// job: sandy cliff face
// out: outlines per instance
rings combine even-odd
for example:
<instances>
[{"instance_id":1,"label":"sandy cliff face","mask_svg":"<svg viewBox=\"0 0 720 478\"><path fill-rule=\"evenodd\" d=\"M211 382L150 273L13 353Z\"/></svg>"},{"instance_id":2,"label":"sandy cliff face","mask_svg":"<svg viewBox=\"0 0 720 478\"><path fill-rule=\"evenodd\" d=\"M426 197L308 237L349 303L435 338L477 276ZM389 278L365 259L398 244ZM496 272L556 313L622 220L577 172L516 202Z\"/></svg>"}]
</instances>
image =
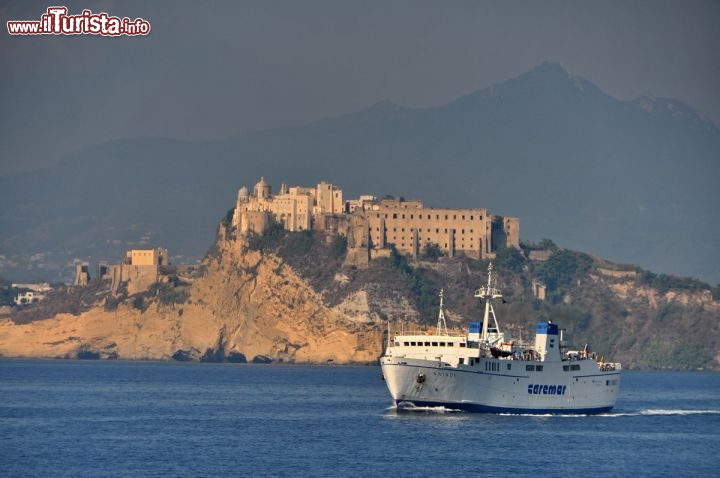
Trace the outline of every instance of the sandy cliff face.
<instances>
[{"instance_id":1,"label":"sandy cliff face","mask_svg":"<svg viewBox=\"0 0 720 478\"><path fill-rule=\"evenodd\" d=\"M0 354L4 356L43 357L89 357L131 359L161 359L220 360L245 356L248 361L258 358L296 362L372 362L381 354L381 330L360 293L332 309L324 304L321 296L277 256L253 251L241 252L242 244L234 241L220 241L218 245L220 256L207 262L207 274L192 284L187 303L165 305L153 300L145 311L137 310L130 299L113 311L107 311L101 303L80 315L60 314L50 319L19 325L7 319L0 321Z\"/></svg>"}]
</instances>

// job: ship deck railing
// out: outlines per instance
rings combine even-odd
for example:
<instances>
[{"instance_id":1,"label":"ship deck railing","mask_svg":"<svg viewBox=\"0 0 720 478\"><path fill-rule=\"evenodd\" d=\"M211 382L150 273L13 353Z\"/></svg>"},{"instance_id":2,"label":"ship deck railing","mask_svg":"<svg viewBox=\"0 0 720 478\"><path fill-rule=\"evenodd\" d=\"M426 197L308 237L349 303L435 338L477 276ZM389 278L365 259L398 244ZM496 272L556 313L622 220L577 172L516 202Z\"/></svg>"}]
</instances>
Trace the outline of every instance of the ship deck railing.
<instances>
[{"instance_id":1,"label":"ship deck railing","mask_svg":"<svg viewBox=\"0 0 720 478\"><path fill-rule=\"evenodd\" d=\"M622 367L621 363L600 362L598 365L599 370L604 372L615 371L621 371Z\"/></svg>"}]
</instances>

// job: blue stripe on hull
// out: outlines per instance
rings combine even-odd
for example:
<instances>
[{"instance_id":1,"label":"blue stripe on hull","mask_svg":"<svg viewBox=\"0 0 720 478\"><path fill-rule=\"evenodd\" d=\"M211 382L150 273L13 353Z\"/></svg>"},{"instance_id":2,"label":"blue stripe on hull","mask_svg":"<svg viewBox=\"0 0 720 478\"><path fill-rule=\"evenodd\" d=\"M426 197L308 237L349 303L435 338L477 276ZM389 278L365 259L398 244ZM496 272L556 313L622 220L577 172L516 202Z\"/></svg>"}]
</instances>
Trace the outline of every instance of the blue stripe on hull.
<instances>
[{"instance_id":1,"label":"blue stripe on hull","mask_svg":"<svg viewBox=\"0 0 720 478\"><path fill-rule=\"evenodd\" d=\"M609 412L613 408L612 406L604 407L576 409L529 409L517 408L495 407L472 403L453 403L425 401L401 400L396 400L396 405L403 403L410 403L417 407L443 407L449 409L478 413L511 414L540 414L545 415L549 414L562 415L576 414L581 415L585 415L605 413ZM402 408L397 409L402 411Z\"/></svg>"}]
</instances>

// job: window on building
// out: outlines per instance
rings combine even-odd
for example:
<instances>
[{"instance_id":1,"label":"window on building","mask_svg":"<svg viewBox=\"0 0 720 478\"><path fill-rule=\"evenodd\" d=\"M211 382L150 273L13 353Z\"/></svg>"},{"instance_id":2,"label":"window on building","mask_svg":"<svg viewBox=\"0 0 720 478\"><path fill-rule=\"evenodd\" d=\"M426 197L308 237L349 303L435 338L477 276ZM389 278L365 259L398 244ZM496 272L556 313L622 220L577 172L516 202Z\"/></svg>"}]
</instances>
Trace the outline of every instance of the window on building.
<instances>
[{"instance_id":1,"label":"window on building","mask_svg":"<svg viewBox=\"0 0 720 478\"><path fill-rule=\"evenodd\" d=\"M393 213L393 219L397 219L397 213Z\"/></svg>"},{"instance_id":2,"label":"window on building","mask_svg":"<svg viewBox=\"0 0 720 478\"><path fill-rule=\"evenodd\" d=\"M534 371L535 369L535 365L526 365L526 371Z\"/></svg>"}]
</instances>

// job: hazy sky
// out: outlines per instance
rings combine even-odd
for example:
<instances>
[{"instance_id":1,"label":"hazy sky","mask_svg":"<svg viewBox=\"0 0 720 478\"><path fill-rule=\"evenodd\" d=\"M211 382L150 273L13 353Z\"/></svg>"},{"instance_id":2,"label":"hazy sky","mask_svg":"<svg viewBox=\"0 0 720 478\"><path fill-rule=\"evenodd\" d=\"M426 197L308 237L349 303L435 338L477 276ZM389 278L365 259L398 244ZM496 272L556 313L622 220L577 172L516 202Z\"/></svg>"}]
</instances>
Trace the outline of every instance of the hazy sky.
<instances>
[{"instance_id":1,"label":"hazy sky","mask_svg":"<svg viewBox=\"0 0 720 478\"><path fill-rule=\"evenodd\" d=\"M720 125L720 1L397 1L283 0L194 2L182 1L84 1L60 2L0 2L0 17L4 30L0 44L0 175L37 168L56 162L63 154L104 140L138 136L165 136L183 139L213 139L278 126L300 123L364 108L385 98L411 108L435 105L523 73L545 61L560 62L572 74L586 78L619 99L631 99L645 93L682 100ZM39 20L49 6L66 5L71 15L86 9L132 19L141 17L151 24L151 35L139 37L61 36L10 36L5 25L8 20Z\"/></svg>"}]
</instances>

